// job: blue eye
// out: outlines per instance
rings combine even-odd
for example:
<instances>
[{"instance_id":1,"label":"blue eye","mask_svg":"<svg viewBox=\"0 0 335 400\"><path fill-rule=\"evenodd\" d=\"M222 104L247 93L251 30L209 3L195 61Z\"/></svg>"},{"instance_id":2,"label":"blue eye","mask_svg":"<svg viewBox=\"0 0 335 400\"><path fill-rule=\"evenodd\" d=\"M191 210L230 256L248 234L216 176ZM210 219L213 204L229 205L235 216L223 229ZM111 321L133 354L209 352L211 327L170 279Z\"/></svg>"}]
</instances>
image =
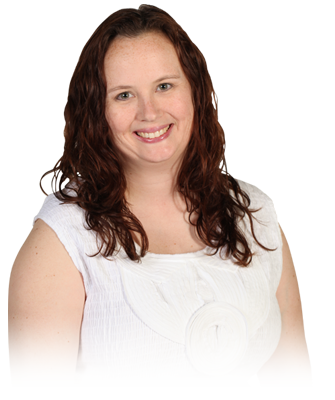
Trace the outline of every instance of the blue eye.
<instances>
[{"instance_id":1,"label":"blue eye","mask_svg":"<svg viewBox=\"0 0 335 400\"><path fill-rule=\"evenodd\" d=\"M171 88L172 86L171 84L167 83L162 83L164 84L160 84L158 87L158 90L161 91L165 91Z\"/></svg>"}]
</instances>

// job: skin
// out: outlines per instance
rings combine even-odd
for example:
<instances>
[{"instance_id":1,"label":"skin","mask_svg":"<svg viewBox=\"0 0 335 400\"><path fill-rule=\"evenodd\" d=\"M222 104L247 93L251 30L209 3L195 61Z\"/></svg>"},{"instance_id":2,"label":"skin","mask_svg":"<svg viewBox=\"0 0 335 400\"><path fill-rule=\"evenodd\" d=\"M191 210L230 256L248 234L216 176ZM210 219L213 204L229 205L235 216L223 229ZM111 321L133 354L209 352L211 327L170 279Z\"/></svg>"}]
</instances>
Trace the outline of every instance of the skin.
<instances>
[{"instance_id":1,"label":"skin","mask_svg":"<svg viewBox=\"0 0 335 400\"><path fill-rule=\"evenodd\" d=\"M85 291L81 275L74 265L72 260L54 232L43 220L37 220L31 232L19 252L12 269L9 287L9 339L10 361L13 377L20 379L28 377L34 380L45 372L50 376L65 378L75 370L78 351L80 330L85 300Z\"/></svg>"},{"instance_id":2,"label":"skin","mask_svg":"<svg viewBox=\"0 0 335 400\"><path fill-rule=\"evenodd\" d=\"M185 206L180 198L174 193L175 175L190 137L193 115L191 88L182 70L172 44L161 34L151 33L133 39L116 38L106 55L105 68L107 87L106 117L124 162L128 188L126 195L133 211L143 224L153 248L157 253L166 251L154 243L157 238L157 218L160 217L160 230L165 234L158 238L157 243L166 242L169 249L176 253L195 251L205 245L197 241L185 220ZM9 288L9 343L11 367L15 377L30 372L29 379L37 372L53 372L52 376L69 377L74 372L77 359L81 326L85 301L85 290L82 278L64 247L52 229L43 220L37 220L30 234L21 249L13 265ZM302 313L298 284L290 251L283 232L283 268L281 280L276 294L282 317L282 334L277 350L258 375L267 383L274 375L276 384L288 383L295 384L309 379L310 371L307 348L304 333ZM174 124L173 132L168 139L154 145L141 143L131 132L170 123ZM178 235L186 247L181 248L170 246L169 241L173 235ZM128 89L114 89L127 84ZM297 368L304 371L301 377L297 372ZM160 77L176 76L168 80Z\"/></svg>"},{"instance_id":3,"label":"skin","mask_svg":"<svg viewBox=\"0 0 335 400\"><path fill-rule=\"evenodd\" d=\"M106 116L117 145L123 157L128 189L126 196L134 203L145 200L158 204L174 197L174 180L179 163L189 141L194 112L193 108L191 88L181 67L173 45L162 34L152 33L133 38L116 38L105 57L105 72L107 84ZM138 140L131 132L147 128L170 124L174 124L172 133L169 138L161 142L149 145ZM125 100L118 100L119 95L126 92L129 97ZM127 89L112 90L122 85L128 85ZM159 79L167 76L176 78Z\"/></svg>"},{"instance_id":4,"label":"skin","mask_svg":"<svg viewBox=\"0 0 335 400\"><path fill-rule=\"evenodd\" d=\"M283 257L283 266L281 278L276 294L281 313L282 325L282 330L280 340L276 350L272 356L259 372L258 376L263 386L279 385L294 386L312 386L312 376L307 346L305 338L302 309L297 277L288 243L284 234L280 226L283 245L282 251Z\"/></svg>"}]
</instances>

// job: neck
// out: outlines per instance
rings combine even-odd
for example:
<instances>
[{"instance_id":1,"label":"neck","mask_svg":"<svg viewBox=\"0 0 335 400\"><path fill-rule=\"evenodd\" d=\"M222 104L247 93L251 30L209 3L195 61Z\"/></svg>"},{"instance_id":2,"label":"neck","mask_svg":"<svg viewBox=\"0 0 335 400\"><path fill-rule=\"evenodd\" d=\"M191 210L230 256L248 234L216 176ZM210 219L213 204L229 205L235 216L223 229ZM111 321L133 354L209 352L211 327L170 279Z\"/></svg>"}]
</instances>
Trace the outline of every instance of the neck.
<instances>
[{"instance_id":1,"label":"neck","mask_svg":"<svg viewBox=\"0 0 335 400\"><path fill-rule=\"evenodd\" d=\"M156 164L152 163L152 164L141 166L141 168L135 168L128 164L125 173L127 182L126 199L131 206L139 207L143 206L147 208L149 204L151 207L160 207L174 203L176 205L180 205L181 199L180 194L175 190L178 167L177 163L171 166L158 163Z\"/></svg>"}]
</instances>

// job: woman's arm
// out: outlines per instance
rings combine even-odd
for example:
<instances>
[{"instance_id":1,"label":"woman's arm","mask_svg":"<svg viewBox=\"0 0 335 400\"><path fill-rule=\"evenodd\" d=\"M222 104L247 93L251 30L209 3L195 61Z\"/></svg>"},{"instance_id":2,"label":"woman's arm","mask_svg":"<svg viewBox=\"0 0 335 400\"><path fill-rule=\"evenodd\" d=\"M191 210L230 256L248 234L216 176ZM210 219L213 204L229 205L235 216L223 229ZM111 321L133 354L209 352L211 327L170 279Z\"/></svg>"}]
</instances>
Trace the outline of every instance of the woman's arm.
<instances>
[{"instance_id":1,"label":"woman's arm","mask_svg":"<svg viewBox=\"0 0 335 400\"><path fill-rule=\"evenodd\" d=\"M289 247L282 229L280 228L283 244L283 266L281 279L277 291L276 296L280 307L282 322L282 330L280 340L277 348L274 354L261 370L258 375L262 385L294 386L298 385L311 386L311 371L306 341L304 331L302 311L301 303L297 279Z\"/></svg>"},{"instance_id":2,"label":"woman's arm","mask_svg":"<svg viewBox=\"0 0 335 400\"><path fill-rule=\"evenodd\" d=\"M85 298L85 292L81 274L76 268L67 252L53 230L43 220L37 220L30 234L21 249L14 263L11 274L9 288L9 347L11 368L13 377L19 379L39 379L42 375L52 379L59 376L67 378L75 370L77 358L81 323Z\"/></svg>"}]
</instances>

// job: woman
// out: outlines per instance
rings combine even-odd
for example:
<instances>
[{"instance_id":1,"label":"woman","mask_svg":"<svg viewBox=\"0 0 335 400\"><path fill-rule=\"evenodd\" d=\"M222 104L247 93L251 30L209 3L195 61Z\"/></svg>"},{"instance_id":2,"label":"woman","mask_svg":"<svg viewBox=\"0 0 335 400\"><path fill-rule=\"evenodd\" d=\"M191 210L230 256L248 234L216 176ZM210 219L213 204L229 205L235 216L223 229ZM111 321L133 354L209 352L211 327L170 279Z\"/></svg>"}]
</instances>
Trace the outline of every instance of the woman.
<instances>
[{"instance_id":1,"label":"woman","mask_svg":"<svg viewBox=\"0 0 335 400\"><path fill-rule=\"evenodd\" d=\"M47 198L13 266L9 296L9 331L11 362L14 370L25 374L32 371L62 374L67 377L76 369L86 376L103 371L118 380L132 376L176 379L226 384L233 381L247 382L257 374L266 382L300 384L309 379L309 365L297 282L287 242L278 224L271 200L254 186L234 179L222 169L225 143L223 130L218 122L215 95L204 57L177 23L165 12L153 6L141 6L139 10L127 9L116 12L100 25L84 48L71 81L65 113L65 143L64 154L54 169L58 192Z\"/></svg>"}]
</instances>

